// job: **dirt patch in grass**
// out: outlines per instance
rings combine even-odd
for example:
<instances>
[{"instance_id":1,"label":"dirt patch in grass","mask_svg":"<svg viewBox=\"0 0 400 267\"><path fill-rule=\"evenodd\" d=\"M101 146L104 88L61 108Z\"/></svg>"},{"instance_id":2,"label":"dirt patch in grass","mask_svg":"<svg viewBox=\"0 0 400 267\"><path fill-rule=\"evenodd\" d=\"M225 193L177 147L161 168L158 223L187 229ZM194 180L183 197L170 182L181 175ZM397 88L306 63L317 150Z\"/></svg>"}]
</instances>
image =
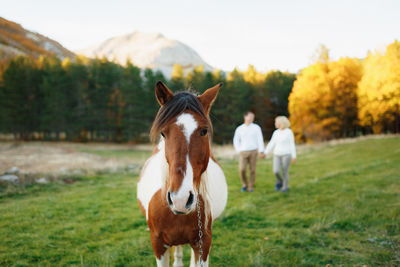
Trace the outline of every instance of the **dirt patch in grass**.
<instances>
[{"instance_id":1,"label":"dirt patch in grass","mask_svg":"<svg viewBox=\"0 0 400 267\"><path fill-rule=\"evenodd\" d=\"M58 175L79 170L86 173L90 171L115 170L131 166L137 167L142 164L142 160L135 157L114 157L111 152L109 157L107 151L124 150L144 151L150 153L150 147L146 146L138 146L136 147L128 145L84 144L64 143L42 142L29 142L16 144L9 142L2 142L0 145L0 174L15 166L20 169L22 173L37 174L49 174ZM96 154L97 151L103 151L101 155Z\"/></svg>"}]
</instances>

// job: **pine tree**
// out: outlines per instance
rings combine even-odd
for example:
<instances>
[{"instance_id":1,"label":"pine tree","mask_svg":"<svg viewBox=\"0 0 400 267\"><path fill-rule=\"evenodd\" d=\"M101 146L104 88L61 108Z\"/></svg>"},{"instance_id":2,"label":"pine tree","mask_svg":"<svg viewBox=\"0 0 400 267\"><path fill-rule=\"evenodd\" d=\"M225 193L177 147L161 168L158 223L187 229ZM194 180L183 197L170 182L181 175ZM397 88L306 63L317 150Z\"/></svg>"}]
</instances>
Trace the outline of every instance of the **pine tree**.
<instances>
[{"instance_id":1,"label":"pine tree","mask_svg":"<svg viewBox=\"0 0 400 267\"><path fill-rule=\"evenodd\" d=\"M143 121L142 115L146 113L147 105L145 99L148 98L144 95L143 82L140 73L140 69L132 65L131 63L127 63L126 67L124 69L121 84L121 89L123 102L122 123L123 140L128 141L138 140L140 136L148 125L144 119Z\"/></svg>"},{"instance_id":2,"label":"pine tree","mask_svg":"<svg viewBox=\"0 0 400 267\"><path fill-rule=\"evenodd\" d=\"M203 83L205 76L204 67L201 65L195 67L187 74L186 81L186 88L192 88L196 91L200 93L203 93L201 92L205 90L208 88L203 88L204 84Z\"/></svg>"},{"instance_id":3,"label":"pine tree","mask_svg":"<svg viewBox=\"0 0 400 267\"><path fill-rule=\"evenodd\" d=\"M169 85L170 86L169 88L173 91L181 91L185 89L185 79L183 66L179 64L174 64L171 79Z\"/></svg>"},{"instance_id":4,"label":"pine tree","mask_svg":"<svg viewBox=\"0 0 400 267\"><path fill-rule=\"evenodd\" d=\"M35 80L37 72L35 68L34 63L30 58L20 56L12 60L3 74L3 87L2 85L3 109L4 115L3 115L5 130L11 133L13 133L15 138L19 138L24 140L32 138L31 133L38 128L37 127L38 122L35 116L34 103L36 100L37 88L33 82Z\"/></svg>"},{"instance_id":5,"label":"pine tree","mask_svg":"<svg viewBox=\"0 0 400 267\"><path fill-rule=\"evenodd\" d=\"M160 107L158 103L155 98L155 86L158 81L163 81L167 83L166 79L161 72L157 71L155 73L150 69L145 69L144 74L144 88L142 99L143 103L145 103L146 107L144 110L143 114L140 115L140 119L144 121L146 124L142 130L144 131L147 140L148 142L148 134L150 130L153 121Z\"/></svg>"},{"instance_id":6,"label":"pine tree","mask_svg":"<svg viewBox=\"0 0 400 267\"><path fill-rule=\"evenodd\" d=\"M85 123L88 119L87 109L85 96L86 96L88 89L88 85L89 75L88 68L82 58L75 58L75 62L65 61L63 63L63 67L65 70L68 77L68 92L66 96L66 104L69 111L66 115L66 121L67 127L66 132L67 136L67 140L85 140Z\"/></svg>"},{"instance_id":7,"label":"pine tree","mask_svg":"<svg viewBox=\"0 0 400 267\"><path fill-rule=\"evenodd\" d=\"M41 129L46 133L48 138L51 133L55 133L55 137L58 141L60 138L60 134L67 131L67 114L71 112L68 108L67 102L69 86L67 74L63 68L59 59L55 57L45 57L41 63L42 77L42 82L40 85L40 90L43 96L43 104L41 116Z\"/></svg>"},{"instance_id":8,"label":"pine tree","mask_svg":"<svg viewBox=\"0 0 400 267\"><path fill-rule=\"evenodd\" d=\"M254 92L249 84L244 80L243 73L236 69L230 72L224 86L220 90L219 94L212 108L212 112L214 119L213 121L216 134L214 140L219 143L225 143L232 142L233 135L236 127L243 122L243 116L244 112L254 108Z\"/></svg>"}]
</instances>

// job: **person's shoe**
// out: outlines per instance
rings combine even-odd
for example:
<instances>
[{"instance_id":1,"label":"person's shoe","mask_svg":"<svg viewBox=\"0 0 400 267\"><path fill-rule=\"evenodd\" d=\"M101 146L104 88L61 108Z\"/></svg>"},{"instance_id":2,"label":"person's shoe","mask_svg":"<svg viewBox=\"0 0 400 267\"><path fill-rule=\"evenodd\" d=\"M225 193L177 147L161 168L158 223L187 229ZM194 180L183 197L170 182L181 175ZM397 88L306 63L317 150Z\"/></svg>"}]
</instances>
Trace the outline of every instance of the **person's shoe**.
<instances>
[{"instance_id":1,"label":"person's shoe","mask_svg":"<svg viewBox=\"0 0 400 267\"><path fill-rule=\"evenodd\" d=\"M254 189L249 189L248 192L250 192L250 193L254 192Z\"/></svg>"},{"instance_id":2,"label":"person's shoe","mask_svg":"<svg viewBox=\"0 0 400 267\"><path fill-rule=\"evenodd\" d=\"M289 190L289 188L284 188L286 189L282 189L281 192L283 193L287 193Z\"/></svg>"},{"instance_id":3,"label":"person's shoe","mask_svg":"<svg viewBox=\"0 0 400 267\"><path fill-rule=\"evenodd\" d=\"M282 189L282 184L280 183L276 183L275 188L276 191L280 191L281 187Z\"/></svg>"},{"instance_id":4,"label":"person's shoe","mask_svg":"<svg viewBox=\"0 0 400 267\"><path fill-rule=\"evenodd\" d=\"M247 187L242 187L241 192L246 192L247 191Z\"/></svg>"}]
</instances>

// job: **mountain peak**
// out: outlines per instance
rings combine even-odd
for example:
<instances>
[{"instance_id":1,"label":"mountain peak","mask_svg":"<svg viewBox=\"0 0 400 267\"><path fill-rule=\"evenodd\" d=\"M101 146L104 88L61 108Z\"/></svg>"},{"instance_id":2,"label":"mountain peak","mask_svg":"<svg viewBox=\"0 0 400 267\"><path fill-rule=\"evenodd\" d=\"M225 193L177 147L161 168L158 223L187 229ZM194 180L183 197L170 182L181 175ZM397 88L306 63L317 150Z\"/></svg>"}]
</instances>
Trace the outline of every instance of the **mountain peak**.
<instances>
[{"instance_id":1,"label":"mountain peak","mask_svg":"<svg viewBox=\"0 0 400 267\"><path fill-rule=\"evenodd\" d=\"M197 52L187 45L181 42L175 40L167 39L163 34L154 32L150 33L135 31L134 32L119 36L114 37L107 40L97 46L78 51L76 53L91 57L102 57L104 56L110 60L114 60L121 64L125 64L129 58L132 63L142 68L150 68L162 71L165 76L170 77L174 64L180 64L187 71L198 65L203 65L205 70L212 70L212 67L208 64L199 56Z\"/></svg>"},{"instance_id":2,"label":"mountain peak","mask_svg":"<svg viewBox=\"0 0 400 267\"><path fill-rule=\"evenodd\" d=\"M130 36L129 35L134 37L137 38L151 38L156 39L160 38L164 38L166 37L162 34L158 32L147 32L135 31L126 35Z\"/></svg>"}]
</instances>

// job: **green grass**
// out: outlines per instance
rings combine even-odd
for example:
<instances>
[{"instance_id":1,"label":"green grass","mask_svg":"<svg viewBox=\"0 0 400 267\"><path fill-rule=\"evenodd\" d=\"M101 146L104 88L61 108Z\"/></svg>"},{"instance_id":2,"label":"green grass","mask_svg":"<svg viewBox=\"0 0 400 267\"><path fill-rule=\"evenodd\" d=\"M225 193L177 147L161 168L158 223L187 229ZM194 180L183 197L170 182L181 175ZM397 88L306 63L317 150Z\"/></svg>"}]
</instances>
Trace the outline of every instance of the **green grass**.
<instances>
[{"instance_id":1,"label":"green grass","mask_svg":"<svg viewBox=\"0 0 400 267\"><path fill-rule=\"evenodd\" d=\"M324 266L329 263L333 266L400 266L400 137L389 138L363 140L356 143L328 146L299 155L298 162L290 168L290 193L284 194L275 192L270 159L258 162L256 189L254 193L241 193L236 161L221 160L229 184L229 198L227 207L221 218L214 225L210 265L215 266ZM136 177L125 174L114 175L106 174L101 176L83 178L71 185L54 184L27 188L19 194L0 198L0 266L156 266L149 239L146 222L139 211L136 198ZM189 251L186 247L184 259L187 266L189 259Z\"/></svg>"}]
</instances>

